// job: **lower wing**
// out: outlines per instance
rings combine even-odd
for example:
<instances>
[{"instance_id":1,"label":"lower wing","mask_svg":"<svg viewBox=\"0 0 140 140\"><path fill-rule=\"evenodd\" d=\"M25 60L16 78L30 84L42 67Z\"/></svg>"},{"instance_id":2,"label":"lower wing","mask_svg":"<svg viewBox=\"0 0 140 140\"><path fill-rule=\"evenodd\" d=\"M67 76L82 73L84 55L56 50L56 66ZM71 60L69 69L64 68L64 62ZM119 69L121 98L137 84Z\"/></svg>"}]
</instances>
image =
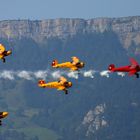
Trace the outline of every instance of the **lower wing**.
<instances>
[{"instance_id":1,"label":"lower wing","mask_svg":"<svg viewBox=\"0 0 140 140\"><path fill-rule=\"evenodd\" d=\"M0 54L0 58L1 60L4 56L5 55Z\"/></svg>"},{"instance_id":2,"label":"lower wing","mask_svg":"<svg viewBox=\"0 0 140 140\"><path fill-rule=\"evenodd\" d=\"M129 72L129 76L131 76L135 74L136 73L138 72L135 70L133 70Z\"/></svg>"},{"instance_id":3,"label":"lower wing","mask_svg":"<svg viewBox=\"0 0 140 140\"><path fill-rule=\"evenodd\" d=\"M76 66L74 67L69 68L73 71L79 70L78 69Z\"/></svg>"},{"instance_id":4,"label":"lower wing","mask_svg":"<svg viewBox=\"0 0 140 140\"><path fill-rule=\"evenodd\" d=\"M57 90L64 90L66 88L63 86L59 87L58 86Z\"/></svg>"}]
</instances>

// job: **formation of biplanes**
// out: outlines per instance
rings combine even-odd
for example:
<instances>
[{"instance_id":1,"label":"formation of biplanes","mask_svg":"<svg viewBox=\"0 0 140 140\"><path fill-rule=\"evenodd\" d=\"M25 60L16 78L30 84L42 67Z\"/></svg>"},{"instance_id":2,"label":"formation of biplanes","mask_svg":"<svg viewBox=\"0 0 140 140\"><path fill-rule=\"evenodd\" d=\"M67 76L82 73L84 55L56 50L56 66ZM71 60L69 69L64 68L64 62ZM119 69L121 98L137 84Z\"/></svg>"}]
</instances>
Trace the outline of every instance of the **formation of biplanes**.
<instances>
[{"instance_id":1,"label":"formation of biplanes","mask_svg":"<svg viewBox=\"0 0 140 140\"><path fill-rule=\"evenodd\" d=\"M59 81L54 81L46 83L44 79L39 80L38 82L38 86L42 88L56 88L58 90L64 91L65 94L68 94L68 88L72 87L72 82L68 81L65 77L61 76L58 80ZM130 64L126 66L119 67L115 67L115 65L114 64L110 64L108 68L109 71L112 72L127 72L129 76L137 75L136 76L136 78L139 78L139 73L138 73L140 70L140 66L136 60L132 58L130 60ZM52 65L53 68L57 68L61 69L62 68L67 69L71 71L79 71L85 66L84 62L80 61L80 59L75 56L73 58L72 56L72 61L62 63L58 63L58 61L57 60L53 60ZM11 55L12 53L12 51L10 50L6 50L4 45L0 44L0 58L5 64L6 60L5 57ZM2 125L2 123L1 119L6 117L8 116L8 112L0 112L0 125Z\"/></svg>"}]
</instances>

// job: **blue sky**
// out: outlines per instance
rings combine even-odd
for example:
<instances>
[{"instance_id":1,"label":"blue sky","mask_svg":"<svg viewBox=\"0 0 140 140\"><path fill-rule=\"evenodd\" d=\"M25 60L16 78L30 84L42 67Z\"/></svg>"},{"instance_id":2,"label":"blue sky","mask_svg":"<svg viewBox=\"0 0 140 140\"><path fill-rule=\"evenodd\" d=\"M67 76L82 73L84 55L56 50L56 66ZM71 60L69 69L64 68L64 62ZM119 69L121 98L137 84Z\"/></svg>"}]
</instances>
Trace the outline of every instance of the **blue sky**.
<instances>
[{"instance_id":1,"label":"blue sky","mask_svg":"<svg viewBox=\"0 0 140 140\"><path fill-rule=\"evenodd\" d=\"M140 15L140 0L0 0L0 6L1 4L0 13L0 20L13 19L45 19L64 18L83 18L87 19L99 17L114 17L133 16Z\"/></svg>"}]
</instances>

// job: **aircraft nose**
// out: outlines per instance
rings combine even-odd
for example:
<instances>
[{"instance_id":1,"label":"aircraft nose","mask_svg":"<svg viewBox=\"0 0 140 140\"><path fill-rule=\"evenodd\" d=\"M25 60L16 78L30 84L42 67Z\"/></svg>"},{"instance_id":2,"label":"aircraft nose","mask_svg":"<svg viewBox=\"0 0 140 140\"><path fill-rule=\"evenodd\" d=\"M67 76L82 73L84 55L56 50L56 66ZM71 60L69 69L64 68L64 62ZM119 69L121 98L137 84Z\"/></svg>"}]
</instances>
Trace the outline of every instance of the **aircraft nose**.
<instances>
[{"instance_id":1,"label":"aircraft nose","mask_svg":"<svg viewBox=\"0 0 140 140\"><path fill-rule=\"evenodd\" d=\"M82 62L82 66L84 67L85 65L86 64Z\"/></svg>"},{"instance_id":2,"label":"aircraft nose","mask_svg":"<svg viewBox=\"0 0 140 140\"><path fill-rule=\"evenodd\" d=\"M2 116L3 114L3 118L4 117L8 116L8 112L3 112Z\"/></svg>"},{"instance_id":3,"label":"aircraft nose","mask_svg":"<svg viewBox=\"0 0 140 140\"><path fill-rule=\"evenodd\" d=\"M81 67L84 67L86 65L82 62L80 63Z\"/></svg>"},{"instance_id":4,"label":"aircraft nose","mask_svg":"<svg viewBox=\"0 0 140 140\"><path fill-rule=\"evenodd\" d=\"M8 55L12 54L12 52L10 49L8 52L7 50L7 54L10 54Z\"/></svg>"},{"instance_id":5,"label":"aircraft nose","mask_svg":"<svg viewBox=\"0 0 140 140\"><path fill-rule=\"evenodd\" d=\"M72 85L72 82L69 82L69 87L73 86Z\"/></svg>"}]
</instances>

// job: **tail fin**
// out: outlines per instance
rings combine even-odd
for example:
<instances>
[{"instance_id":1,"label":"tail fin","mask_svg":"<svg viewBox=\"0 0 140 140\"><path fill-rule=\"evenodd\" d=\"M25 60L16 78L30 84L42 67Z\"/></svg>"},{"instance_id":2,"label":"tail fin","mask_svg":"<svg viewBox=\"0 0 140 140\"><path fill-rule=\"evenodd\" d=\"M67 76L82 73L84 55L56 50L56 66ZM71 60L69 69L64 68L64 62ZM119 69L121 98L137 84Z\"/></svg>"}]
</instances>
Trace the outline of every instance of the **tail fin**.
<instances>
[{"instance_id":1,"label":"tail fin","mask_svg":"<svg viewBox=\"0 0 140 140\"><path fill-rule=\"evenodd\" d=\"M55 67L58 63L58 61L57 60L53 60L52 65L52 67Z\"/></svg>"},{"instance_id":2,"label":"tail fin","mask_svg":"<svg viewBox=\"0 0 140 140\"><path fill-rule=\"evenodd\" d=\"M115 67L115 65L114 64L110 64L108 68L109 71L114 71Z\"/></svg>"},{"instance_id":3,"label":"tail fin","mask_svg":"<svg viewBox=\"0 0 140 140\"><path fill-rule=\"evenodd\" d=\"M39 80L38 83L39 86L41 86L46 83L45 80Z\"/></svg>"}]
</instances>

